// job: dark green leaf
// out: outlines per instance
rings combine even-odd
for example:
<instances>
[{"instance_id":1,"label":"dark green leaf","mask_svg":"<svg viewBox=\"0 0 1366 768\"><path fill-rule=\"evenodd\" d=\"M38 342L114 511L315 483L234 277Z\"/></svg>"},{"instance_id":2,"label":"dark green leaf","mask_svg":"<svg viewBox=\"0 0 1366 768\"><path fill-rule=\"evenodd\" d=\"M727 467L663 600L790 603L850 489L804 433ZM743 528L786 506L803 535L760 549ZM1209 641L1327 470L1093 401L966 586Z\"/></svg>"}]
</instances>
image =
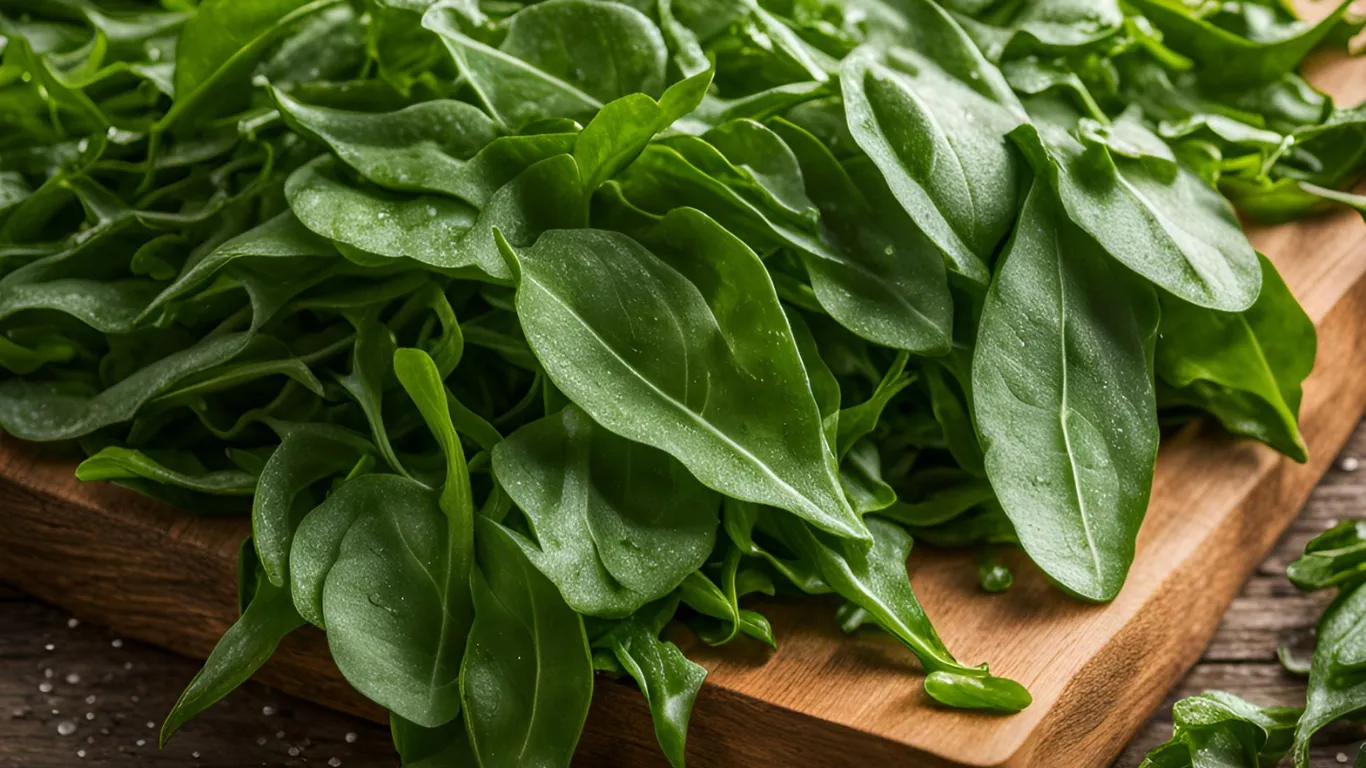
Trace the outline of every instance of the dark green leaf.
<instances>
[{"instance_id":1,"label":"dark green leaf","mask_svg":"<svg viewBox=\"0 0 1366 768\"><path fill-rule=\"evenodd\" d=\"M528 340L555 385L608 430L671 453L705 484L728 494L786 508L831 530L860 539L867 535L838 487L837 470L788 325L761 262L745 246L711 220L694 211L680 210L667 216L653 239L659 244L654 253L625 236L596 230L552 232L515 257L521 271L517 305Z\"/></svg>"},{"instance_id":2,"label":"dark green leaf","mask_svg":"<svg viewBox=\"0 0 1366 768\"><path fill-rule=\"evenodd\" d=\"M1135 538L1147 506L1158 439L1151 365L1159 311L1153 290L1122 270L1084 233L1067 221L1043 184L1036 184L1028 199L1016 234L986 298L973 365L976 420L983 444L988 478L1032 559L1068 592L1085 599L1105 602L1118 594L1133 558Z\"/></svg>"},{"instance_id":3,"label":"dark green leaf","mask_svg":"<svg viewBox=\"0 0 1366 768\"><path fill-rule=\"evenodd\" d=\"M593 689L593 665L582 619L563 601L554 586L525 557L508 532L487 519L479 527L480 564L472 582L475 618L461 670L461 688L471 743L481 767L568 766L587 716Z\"/></svg>"}]
</instances>

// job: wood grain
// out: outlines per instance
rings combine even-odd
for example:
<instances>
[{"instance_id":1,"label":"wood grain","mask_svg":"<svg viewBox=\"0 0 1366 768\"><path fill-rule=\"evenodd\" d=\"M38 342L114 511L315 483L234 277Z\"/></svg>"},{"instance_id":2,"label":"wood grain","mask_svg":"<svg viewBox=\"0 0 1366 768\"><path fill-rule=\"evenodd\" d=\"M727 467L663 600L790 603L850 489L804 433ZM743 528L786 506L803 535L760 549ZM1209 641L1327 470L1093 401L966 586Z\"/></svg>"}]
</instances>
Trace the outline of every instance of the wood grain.
<instances>
[{"instance_id":1,"label":"wood grain","mask_svg":"<svg viewBox=\"0 0 1366 768\"><path fill-rule=\"evenodd\" d=\"M985 596L976 589L973 567L950 553L918 553L912 560L914 585L949 646L967 661L991 660L994 671L1024 682L1036 697L1033 707L1011 718L949 712L926 704L910 655L883 636L843 637L833 624L831 603L782 601L759 606L772 620L782 649L769 655L752 648L722 653L689 642L688 651L711 670L690 729L690 759L694 765L845 765L890 764L1029 767L1086 766L1108 764L1198 656L1222 612L1307 496L1366 404L1366 227L1354 213L1252 233L1320 328L1319 364L1307 385L1301 420L1314 460L1298 466L1259 446L1233 441L1213 428L1192 426L1163 445L1154 492L1130 578L1119 598L1104 607L1069 602L1023 561L1016 561L1017 585L1005 596ZM105 485L77 485L71 478L72 460L0 440L0 578L86 619L196 658L204 656L235 615L234 570L246 521L195 518ZM579 757L584 766L663 765L640 696L623 684L600 684ZM349 689L328 660L320 634L304 631L289 639L259 678L333 708L372 717L380 714ZM1366 96L1363 62L1322 62L1317 82L1352 103Z\"/></svg>"}]
</instances>

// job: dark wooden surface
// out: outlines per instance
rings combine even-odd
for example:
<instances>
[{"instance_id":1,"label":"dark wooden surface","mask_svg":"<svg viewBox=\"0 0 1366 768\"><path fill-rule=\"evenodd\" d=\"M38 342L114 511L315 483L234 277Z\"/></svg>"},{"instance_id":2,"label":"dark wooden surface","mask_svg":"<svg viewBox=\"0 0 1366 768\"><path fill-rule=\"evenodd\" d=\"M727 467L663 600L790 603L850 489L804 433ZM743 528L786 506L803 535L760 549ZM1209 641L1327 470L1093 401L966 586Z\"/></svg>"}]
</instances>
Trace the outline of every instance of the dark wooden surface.
<instances>
[{"instance_id":1,"label":"dark wooden surface","mask_svg":"<svg viewBox=\"0 0 1366 768\"><path fill-rule=\"evenodd\" d=\"M79 623L72 627L64 613L0 585L0 766L19 768L183 766L238 768L249 766L389 766L395 763L386 730L376 725L285 696L253 682L185 728L163 752L156 749L156 733L162 718L199 663L139 643L120 640L103 628ZM1304 682L1282 670L1275 657L1279 643L1305 644L1329 595L1301 595L1284 578L1284 569L1310 538L1338 520L1366 514L1366 467L1353 469L1354 460L1366 460L1366 425L1364 421L1335 465L1315 491L1307 506L1231 607L1201 660L1117 762L1114 768L1135 768L1147 750L1170 735L1170 705L1178 698L1210 689L1229 690L1262 704L1302 704ZM1331 768L1350 761L1366 733L1361 727L1341 726L1330 729L1315 750L1313 768Z\"/></svg>"}]
</instances>

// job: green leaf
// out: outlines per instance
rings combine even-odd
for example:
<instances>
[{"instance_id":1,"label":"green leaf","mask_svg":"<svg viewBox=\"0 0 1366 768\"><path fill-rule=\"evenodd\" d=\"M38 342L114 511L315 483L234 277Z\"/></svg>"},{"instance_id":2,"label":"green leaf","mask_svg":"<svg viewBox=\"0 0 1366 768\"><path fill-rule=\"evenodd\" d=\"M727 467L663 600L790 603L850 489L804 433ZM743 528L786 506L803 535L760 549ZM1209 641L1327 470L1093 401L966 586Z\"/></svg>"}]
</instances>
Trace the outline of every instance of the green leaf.
<instances>
[{"instance_id":1,"label":"green leaf","mask_svg":"<svg viewBox=\"0 0 1366 768\"><path fill-rule=\"evenodd\" d=\"M770 623L759 613L739 607L739 598L753 591L762 592L771 596L774 592L773 583L765 576L759 578L760 571L746 572L755 577L743 592L739 583L741 554L738 548L731 546L721 567L724 591L699 570L689 575L678 588L681 601L700 614L721 620L723 629L714 632L700 631L699 636L710 645L721 645L729 642L742 633L776 649L776 643Z\"/></svg>"},{"instance_id":2,"label":"green leaf","mask_svg":"<svg viewBox=\"0 0 1366 768\"><path fill-rule=\"evenodd\" d=\"M268 661L283 638L305 623L295 610L288 589L272 584L258 567L249 577L256 581L253 596L234 625L223 635L201 669L182 694L164 721L158 741L162 747L181 726L245 682ZM255 565L247 557L245 565Z\"/></svg>"},{"instance_id":3,"label":"green leaf","mask_svg":"<svg viewBox=\"0 0 1366 768\"><path fill-rule=\"evenodd\" d=\"M224 470L191 474L174 470L141 451L110 445L83 461L76 469L76 478L83 481L111 481L143 479L196 492L232 496L251 496L256 489L256 476L239 470Z\"/></svg>"},{"instance_id":4,"label":"green leaf","mask_svg":"<svg viewBox=\"0 0 1366 768\"><path fill-rule=\"evenodd\" d=\"M1257 32L1256 37L1242 35L1199 17L1181 0L1132 0L1133 4L1162 31L1164 41L1173 48L1198 62L1200 77L1213 85L1225 88L1244 88L1265 84L1296 70L1304 58L1327 36L1350 5L1352 0L1341 0L1333 11L1314 24L1299 21L1275 25Z\"/></svg>"},{"instance_id":5,"label":"green leaf","mask_svg":"<svg viewBox=\"0 0 1366 768\"><path fill-rule=\"evenodd\" d=\"M882 477L881 459L876 444L870 440L860 440L854 444L842 460L840 478L841 484L855 511L861 515L883 511L897 502L897 493Z\"/></svg>"},{"instance_id":6,"label":"green leaf","mask_svg":"<svg viewBox=\"0 0 1366 768\"><path fill-rule=\"evenodd\" d=\"M790 122L775 120L771 127L789 147L799 163L807 195L820 209L824 241L831 247L813 253L801 252L817 298L833 318L868 341L925 355L943 354L951 343L952 307L945 268L939 250L899 211L874 205L868 198L881 194L890 197L886 189L860 188L819 140Z\"/></svg>"},{"instance_id":7,"label":"green leaf","mask_svg":"<svg viewBox=\"0 0 1366 768\"><path fill-rule=\"evenodd\" d=\"M560 155L535 164L498 190L481 210L455 198L432 196L409 197L345 183L331 159L320 159L291 174L285 190L294 214L311 230L327 238L382 257L413 260L446 271L474 267L495 280L505 280L511 275L495 248L492 233L495 228L516 244L531 242L543 229L576 225L584 215L584 192L578 170L571 157Z\"/></svg>"},{"instance_id":8,"label":"green leaf","mask_svg":"<svg viewBox=\"0 0 1366 768\"><path fill-rule=\"evenodd\" d=\"M706 485L733 496L785 508L833 532L861 539L867 535L839 489L836 466L790 330L760 259L729 233L697 211L681 210L668 215L654 234L655 252L620 234L593 230L551 232L515 257L520 275L516 306L529 342L554 384L598 423L619 435L669 452Z\"/></svg>"},{"instance_id":9,"label":"green leaf","mask_svg":"<svg viewBox=\"0 0 1366 768\"><path fill-rule=\"evenodd\" d=\"M581 133L573 149L574 157L585 178L585 189L594 190L632 160L653 137L697 109L711 84L713 71L709 69L670 86L658 102L643 93L629 94L606 104Z\"/></svg>"},{"instance_id":10,"label":"green leaf","mask_svg":"<svg viewBox=\"0 0 1366 768\"><path fill-rule=\"evenodd\" d=\"M975 426L972 420L971 385L971 372L962 370L971 366L957 365L957 360L950 358L955 364L948 365L935 361L927 361L922 370L931 403L931 410L943 431L944 441L955 461L964 469L979 474L985 473L985 461Z\"/></svg>"},{"instance_id":11,"label":"green leaf","mask_svg":"<svg viewBox=\"0 0 1366 768\"><path fill-rule=\"evenodd\" d=\"M1108 601L1119 592L1133 558L1135 538L1147 507L1159 435L1151 366L1159 312L1153 291L1113 263L1089 237L1068 222L1044 185L1037 183L1027 199L1018 229L986 297L972 373L977 425L984 449L987 474L1027 553L1047 574L1069 593L1087 600Z\"/></svg>"},{"instance_id":12,"label":"green leaf","mask_svg":"<svg viewBox=\"0 0 1366 768\"><path fill-rule=\"evenodd\" d=\"M1337 720L1357 717L1366 707L1366 677L1362 676L1363 642L1366 637L1366 590L1360 583L1344 589L1328 608L1319 623L1308 685L1306 707L1295 730L1293 751L1296 768L1308 768L1310 739L1321 729Z\"/></svg>"},{"instance_id":13,"label":"green leaf","mask_svg":"<svg viewBox=\"0 0 1366 768\"><path fill-rule=\"evenodd\" d=\"M605 103L638 92L657 98L664 90L666 47L660 30L645 15L627 5L597 0L551 0L528 7L513 15L501 45L496 50L465 35L451 12L439 4L426 13L422 24L441 37L459 69L495 120L515 132L540 118L561 117L587 122Z\"/></svg>"},{"instance_id":14,"label":"green leaf","mask_svg":"<svg viewBox=\"0 0 1366 768\"><path fill-rule=\"evenodd\" d=\"M103 427L131 420L141 406L177 382L193 374L227 362L248 348L253 333L234 333L207 338L144 367L105 390L92 395L77 388L63 386L59 383L12 379L0 383L0 428L14 437L38 441L68 440L83 436Z\"/></svg>"},{"instance_id":15,"label":"green leaf","mask_svg":"<svg viewBox=\"0 0 1366 768\"><path fill-rule=\"evenodd\" d=\"M1034 53L1058 55L1081 52L1117 35L1124 26L1125 16L1117 0L1037 0L1017 6L1017 10L997 22L1002 28L1002 40L997 45L998 50L988 51L987 56L994 61ZM997 18L1003 14L993 13Z\"/></svg>"},{"instance_id":16,"label":"green leaf","mask_svg":"<svg viewBox=\"0 0 1366 768\"><path fill-rule=\"evenodd\" d=\"M672 766L682 768L685 764L686 738L688 725L695 700L707 673L706 669L688 660L675 644L658 636L676 608L678 598L671 598L643 608L635 615L621 623L610 632L603 644L607 645L620 665L636 682L647 700L660 746Z\"/></svg>"},{"instance_id":17,"label":"green leaf","mask_svg":"<svg viewBox=\"0 0 1366 768\"><path fill-rule=\"evenodd\" d=\"M449 521L451 569L455 579L462 583L468 579L474 556L474 524L475 512L468 467L461 442L452 419L452 406L455 401L443 384L442 375L432 357L422 350L405 348L394 351L393 370L400 384L416 406L428 428L435 437L446 459L447 471L439 498L439 505Z\"/></svg>"},{"instance_id":18,"label":"green leaf","mask_svg":"<svg viewBox=\"0 0 1366 768\"><path fill-rule=\"evenodd\" d=\"M1096 144L1083 144L1056 125L1038 121L1012 133L1012 137L1029 158L1037 173L1055 190L1068 217L1122 264L1190 303L1226 311L1241 311L1252 305L1259 293L1261 272L1256 256L1228 203L1191 171L1177 168L1174 178L1165 178L1148 163L1113 157L1108 149Z\"/></svg>"},{"instance_id":19,"label":"green leaf","mask_svg":"<svg viewBox=\"0 0 1366 768\"><path fill-rule=\"evenodd\" d=\"M1309 591L1341 586L1349 586L1366 578L1366 524L1357 520L1348 520L1339 523L1308 542L1301 557L1287 567L1286 574L1290 581L1301 590Z\"/></svg>"},{"instance_id":20,"label":"green leaf","mask_svg":"<svg viewBox=\"0 0 1366 768\"><path fill-rule=\"evenodd\" d=\"M482 520L479 529L479 567L472 582L475 616L461 670L461 689L471 742L480 765L489 768L532 766L567 766L576 746L591 703L593 684L592 657L581 618L565 603L553 585L526 558L508 533L492 521Z\"/></svg>"},{"instance_id":21,"label":"green leaf","mask_svg":"<svg viewBox=\"0 0 1366 768\"><path fill-rule=\"evenodd\" d=\"M260 475L253 501L252 518L253 538L262 568L274 585L283 586L289 573L288 560L296 528L301 520L294 515L296 498L316 482L349 469L363 456L374 450L364 438L343 428L323 424L282 424L277 427L282 433L280 445L270 457Z\"/></svg>"},{"instance_id":22,"label":"green leaf","mask_svg":"<svg viewBox=\"0 0 1366 768\"><path fill-rule=\"evenodd\" d=\"M904 352L899 354L887 371L868 400L857 405L842 409L839 413L837 447L837 454L842 460L857 442L872 432L880 421L890 401L913 381L914 377L903 374L910 355Z\"/></svg>"},{"instance_id":23,"label":"green leaf","mask_svg":"<svg viewBox=\"0 0 1366 768\"><path fill-rule=\"evenodd\" d=\"M394 112L382 113L355 112L305 104L273 87L270 92L286 123L297 132L328 147L347 165L374 183L395 191L419 193L443 193L466 199L452 182L467 172L471 159L498 137L495 123L475 106L453 100L438 100L416 104Z\"/></svg>"},{"instance_id":24,"label":"green leaf","mask_svg":"<svg viewBox=\"0 0 1366 768\"><path fill-rule=\"evenodd\" d=\"M399 754L403 768L455 768L477 764L463 719L458 719L438 728L425 728L390 713L390 728L396 750Z\"/></svg>"},{"instance_id":25,"label":"green leaf","mask_svg":"<svg viewBox=\"0 0 1366 768\"><path fill-rule=\"evenodd\" d=\"M1008 234L1016 209L1020 167L1005 137L1023 121L1023 112L999 72L983 56L951 16L929 0L908 0L898 4L910 22L906 49L897 49L888 64L879 63L869 50L857 51L842 62L841 82L849 128L858 143L882 173L894 195L913 221L945 255L954 270L981 284L989 281L988 267L1000 242Z\"/></svg>"},{"instance_id":26,"label":"green leaf","mask_svg":"<svg viewBox=\"0 0 1366 768\"><path fill-rule=\"evenodd\" d=\"M245 84L251 69L272 45L301 20L339 4L342 0L205 0L185 25L176 45L173 106L157 124L161 130L189 116L203 116L206 110L201 107L211 95Z\"/></svg>"},{"instance_id":27,"label":"green leaf","mask_svg":"<svg viewBox=\"0 0 1366 768\"><path fill-rule=\"evenodd\" d=\"M460 712L459 675L460 657L472 615L468 583L459 573L463 546L433 492L415 482L395 475L369 474L348 481L303 520L296 533L290 555L290 572L294 602L301 615L325 628L332 657L347 680L363 695L413 723L433 729L451 721Z\"/></svg>"},{"instance_id":28,"label":"green leaf","mask_svg":"<svg viewBox=\"0 0 1366 768\"><path fill-rule=\"evenodd\" d=\"M1231 432L1260 440L1298 461L1305 462L1309 456L1298 426L1298 414L1302 393L1302 383L1314 367L1317 335L1312 321L1299 306L1268 259L1262 256L1263 288L1255 304L1243 313L1223 313L1197 307L1168 296L1162 296L1161 340L1156 351L1156 374L1178 390L1174 398L1213 414Z\"/></svg>"},{"instance_id":29,"label":"green leaf","mask_svg":"<svg viewBox=\"0 0 1366 768\"><path fill-rule=\"evenodd\" d=\"M1242 765L1275 766L1290 749L1297 719L1303 710L1298 707L1260 707L1229 693L1212 691L1178 701L1173 708L1175 731L1172 738L1149 753L1139 768L1216 768Z\"/></svg>"},{"instance_id":30,"label":"green leaf","mask_svg":"<svg viewBox=\"0 0 1366 768\"><path fill-rule=\"evenodd\" d=\"M493 450L493 467L500 484L527 515L534 541L509 533L533 564L551 580L576 612L594 616L623 617L669 593L705 562L715 543L720 497L694 479L680 463L662 450L621 438L597 425L574 405L523 427Z\"/></svg>"},{"instance_id":31,"label":"green leaf","mask_svg":"<svg viewBox=\"0 0 1366 768\"><path fill-rule=\"evenodd\" d=\"M991 676L985 666L970 667L956 661L933 628L911 589L905 566L912 544L911 537L897 525L875 518L866 521L874 539L872 550L862 551L812 530L799 520L777 516L778 525L786 541L802 559L816 566L824 580L836 593L869 613L877 623L914 652L928 674L925 685L927 693L940 702L952 706L1014 713L1028 706L1032 699L1023 687L1011 680Z\"/></svg>"}]
</instances>

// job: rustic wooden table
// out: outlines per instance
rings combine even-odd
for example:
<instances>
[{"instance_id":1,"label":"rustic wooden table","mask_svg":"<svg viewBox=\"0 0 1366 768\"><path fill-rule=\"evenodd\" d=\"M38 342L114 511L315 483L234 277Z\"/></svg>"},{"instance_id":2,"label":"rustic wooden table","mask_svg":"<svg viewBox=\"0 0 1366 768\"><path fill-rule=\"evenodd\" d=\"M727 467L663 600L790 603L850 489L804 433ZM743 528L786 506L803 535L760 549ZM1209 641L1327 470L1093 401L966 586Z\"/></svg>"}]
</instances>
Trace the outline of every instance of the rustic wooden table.
<instances>
[{"instance_id":1,"label":"rustic wooden table","mask_svg":"<svg viewBox=\"0 0 1366 768\"><path fill-rule=\"evenodd\" d=\"M0 585L0 766L19 768L202 766L206 768L242 768L246 766L389 766L395 763L386 729L279 694L260 685L249 684L182 730L165 750L156 750L156 735L161 720L199 663L138 643L124 642L102 628L76 623L57 610ZM1210 689L1230 690L1261 704L1297 704L1303 701L1304 681L1284 671L1276 661L1277 644L1307 645L1314 625L1330 595L1301 595L1284 579L1284 567L1300 553L1306 541L1338 520L1366 514L1366 467L1357 470L1358 457L1366 461L1366 424L1362 423L1303 511L1230 608L1204 656L1113 767L1134 768L1148 749L1170 736L1170 705L1178 698ZM1359 725L1331 728L1314 751L1313 768L1331 768L1351 761L1366 732Z\"/></svg>"}]
</instances>

